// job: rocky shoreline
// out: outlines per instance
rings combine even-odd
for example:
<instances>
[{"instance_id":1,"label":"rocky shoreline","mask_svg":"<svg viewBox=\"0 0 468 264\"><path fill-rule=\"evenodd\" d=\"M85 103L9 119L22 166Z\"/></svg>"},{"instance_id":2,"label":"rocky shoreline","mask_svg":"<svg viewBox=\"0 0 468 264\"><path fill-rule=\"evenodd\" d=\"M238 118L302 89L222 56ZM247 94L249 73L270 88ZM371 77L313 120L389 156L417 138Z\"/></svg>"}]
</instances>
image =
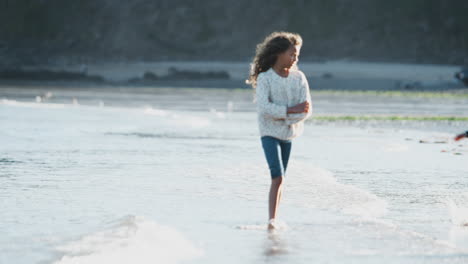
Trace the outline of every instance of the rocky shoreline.
<instances>
[{"instance_id":1,"label":"rocky shoreline","mask_svg":"<svg viewBox=\"0 0 468 264\"><path fill-rule=\"evenodd\" d=\"M248 72L248 63L210 62L157 62L155 63L141 63L118 65L76 65L72 67L38 67L30 68L0 69L0 87L12 85L19 86L49 85L66 87L70 85L77 86L97 86L101 87L112 86L130 86L165 87L251 89L245 82ZM300 64L300 68L308 78L310 88L314 90L373 91L452 91L468 93L467 88L462 81L455 78L456 72L459 67L455 66L413 65L354 63L345 62L337 63L307 63Z\"/></svg>"}]
</instances>

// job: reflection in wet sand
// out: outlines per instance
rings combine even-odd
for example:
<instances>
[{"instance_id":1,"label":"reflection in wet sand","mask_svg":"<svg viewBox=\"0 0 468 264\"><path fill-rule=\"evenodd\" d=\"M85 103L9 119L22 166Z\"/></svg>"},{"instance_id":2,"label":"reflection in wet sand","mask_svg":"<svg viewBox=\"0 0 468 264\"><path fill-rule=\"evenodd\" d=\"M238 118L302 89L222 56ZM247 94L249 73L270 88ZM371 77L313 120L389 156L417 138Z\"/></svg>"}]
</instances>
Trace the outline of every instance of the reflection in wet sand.
<instances>
[{"instance_id":1,"label":"reflection in wet sand","mask_svg":"<svg viewBox=\"0 0 468 264\"><path fill-rule=\"evenodd\" d=\"M276 230L275 229L271 230L267 230L267 239L265 242L265 247L264 254L267 258L272 257L280 255L284 255L289 253L288 246L282 235L280 230Z\"/></svg>"}]
</instances>

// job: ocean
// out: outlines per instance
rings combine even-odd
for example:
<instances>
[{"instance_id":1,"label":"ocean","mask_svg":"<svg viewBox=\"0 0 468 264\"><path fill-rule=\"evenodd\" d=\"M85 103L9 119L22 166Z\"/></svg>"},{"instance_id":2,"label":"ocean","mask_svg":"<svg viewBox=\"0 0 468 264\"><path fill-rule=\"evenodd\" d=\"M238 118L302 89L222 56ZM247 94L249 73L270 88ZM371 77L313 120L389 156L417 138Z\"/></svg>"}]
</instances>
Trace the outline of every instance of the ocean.
<instances>
[{"instance_id":1,"label":"ocean","mask_svg":"<svg viewBox=\"0 0 468 264\"><path fill-rule=\"evenodd\" d=\"M468 96L440 96L436 93L424 95L407 93L379 94L344 92L311 91L314 113L305 125L304 134L293 141L282 200L279 209L280 228L271 232L266 229L268 215L267 204L270 176L261 145L251 90L182 88L65 86L12 86L0 88L0 199L1 203L0 238L0 263L28 264L35 263L313 263L468 263L468 140L454 142L453 136L468 129Z\"/></svg>"}]
</instances>

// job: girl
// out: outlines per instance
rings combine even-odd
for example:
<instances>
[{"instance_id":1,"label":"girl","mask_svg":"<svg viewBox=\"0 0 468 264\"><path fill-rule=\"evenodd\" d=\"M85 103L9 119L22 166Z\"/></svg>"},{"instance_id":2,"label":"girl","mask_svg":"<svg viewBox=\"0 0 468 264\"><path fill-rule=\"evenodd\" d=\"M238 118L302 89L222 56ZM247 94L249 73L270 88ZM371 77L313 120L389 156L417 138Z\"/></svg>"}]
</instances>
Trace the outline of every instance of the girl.
<instances>
[{"instance_id":1,"label":"girl","mask_svg":"<svg viewBox=\"0 0 468 264\"><path fill-rule=\"evenodd\" d=\"M304 73L298 69L297 64L298 58L302 44L302 39L300 35L288 32L273 32L261 43L256 46L256 54L251 65L250 75L247 81L255 90L255 99L257 103L257 116L261 142L272 180L269 195L269 218L268 229L275 229L275 221L278 207L282 193L282 184L291 151L292 139L302 135L304 128L304 120L312 115L312 105L308 83Z\"/></svg>"}]
</instances>

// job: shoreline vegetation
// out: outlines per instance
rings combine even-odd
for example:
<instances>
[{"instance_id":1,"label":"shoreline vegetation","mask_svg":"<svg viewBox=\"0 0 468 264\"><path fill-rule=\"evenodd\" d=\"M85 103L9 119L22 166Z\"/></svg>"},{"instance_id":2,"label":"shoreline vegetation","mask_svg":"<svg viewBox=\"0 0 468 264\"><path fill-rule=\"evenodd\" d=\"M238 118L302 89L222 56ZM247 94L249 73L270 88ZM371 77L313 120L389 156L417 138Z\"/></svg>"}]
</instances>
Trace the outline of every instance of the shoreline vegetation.
<instances>
[{"instance_id":1,"label":"shoreline vegetation","mask_svg":"<svg viewBox=\"0 0 468 264\"><path fill-rule=\"evenodd\" d=\"M433 121L453 121L468 122L468 116L431 116L409 115L314 115L314 116L306 120L306 122L317 121L331 121L329 122L338 121Z\"/></svg>"},{"instance_id":2,"label":"shoreline vegetation","mask_svg":"<svg viewBox=\"0 0 468 264\"><path fill-rule=\"evenodd\" d=\"M419 98L468 98L468 90L457 90L435 91L427 91L423 90L415 91L393 90L377 91L379 90L318 90L310 91L314 94L319 95L344 96L342 95L367 96L394 97Z\"/></svg>"},{"instance_id":3,"label":"shoreline vegetation","mask_svg":"<svg viewBox=\"0 0 468 264\"><path fill-rule=\"evenodd\" d=\"M313 114L311 117L305 120L306 123L323 122L374 122L372 121L381 122L457 122L468 123L468 116L464 115L438 115L404 114L406 115L398 114L350 114L352 115L344 114ZM11 103L16 103L16 100L10 100L6 98L0 98L0 103L10 104ZM29 103L41 103L44 101L35 99L37 100L34 102L26 102ZM59 105L63 106L63 103L56 103ZM102 105L98 105L98 107L102 107ZM349 93L353 95L353 92Z\"/></svg>"}]
</instances>

